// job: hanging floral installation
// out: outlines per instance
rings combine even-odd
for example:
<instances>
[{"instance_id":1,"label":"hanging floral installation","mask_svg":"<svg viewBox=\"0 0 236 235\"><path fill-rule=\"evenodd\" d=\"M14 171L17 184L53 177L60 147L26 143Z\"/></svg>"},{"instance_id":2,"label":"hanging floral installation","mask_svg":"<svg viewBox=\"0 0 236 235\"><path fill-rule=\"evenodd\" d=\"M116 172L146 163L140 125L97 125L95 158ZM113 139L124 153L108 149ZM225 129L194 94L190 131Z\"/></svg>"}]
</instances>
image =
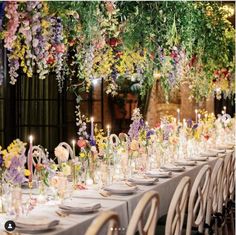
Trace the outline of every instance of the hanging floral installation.
<instances>
[{"instance_id":1,"label":"hanging floral installation","mask_svg":"<svg viewBox=\"0 0 236 235\"><path fill-rule=\"evenodd\" d=\"M0 41L0 85L4 84L3 83L4 75L3 60L3 47L1 39ZM0 5L0 33L3 29L2 28L2 24L3 12L2 14L3 10L3 5Z\"/></svg>"},{"instance_id":2,"label":"hanging floral installation","mask_svg":"<svg viewBox=\"0 0 236 235\"><path fill-rule=\"evenodd\" d=\"M158 78L164 90L167 101L171 91L178 89L181 83L187 83L192 91L190 98L194 98L199 101L215 93L217 98L223 96L231 96L234 92L234 78L235 70L234 61L235 31L228 19L229 13L222 3L204 2L113 2L106 1L88 2L63 2L23 1L19 2L9 1L4 4L3 32L1 33L7 53L10 83L15 84L20 77L46 79L50 73L54 73L58 84L58 91L62 92L66 80L67 88L75 93L80 102L82 92L89 91L93 80L103 78L106 85L106 93L115 96L121 93L127 88L132 92L144 97Z\"/></svg>"}]
</instances>

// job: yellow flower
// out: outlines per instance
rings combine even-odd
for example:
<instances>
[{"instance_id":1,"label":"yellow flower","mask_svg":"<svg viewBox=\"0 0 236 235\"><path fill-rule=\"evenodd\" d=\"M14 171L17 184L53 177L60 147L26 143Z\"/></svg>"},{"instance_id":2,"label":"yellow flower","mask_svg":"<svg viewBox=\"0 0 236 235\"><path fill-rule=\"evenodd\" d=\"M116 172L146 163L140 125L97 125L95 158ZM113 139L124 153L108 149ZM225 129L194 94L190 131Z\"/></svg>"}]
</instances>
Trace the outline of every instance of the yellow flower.
<instances>
[{"instance_id":1,"label":"yellow flower","mask_svg":"<svg viewBox=\"0 0 236 235\"><path fill-rule=\"evenodd\" d=\"M49 22L45 20L42 20L42 27L47 28L49 27Z\"/></svg>"},{"instance_id":2,"label":"yellow flower","mask_svg":"<svg viewBox=\"0 0 236 235\"><path fill-rule=\"evenodd\" d=\"M80 155L81 158L85 158L86 156L87 155L83 152L81 152Z\"/></svg>"},{"instance_id":3,"label":"yellow flower","mask_svg":"<svg viewBox=\"0 0 236 235\"><path fill-rule=\"evenodd\" d=\"M24 170L24 175L27 176L28 176L32 173L27 169Z\"/></svg>"}]
</instances>

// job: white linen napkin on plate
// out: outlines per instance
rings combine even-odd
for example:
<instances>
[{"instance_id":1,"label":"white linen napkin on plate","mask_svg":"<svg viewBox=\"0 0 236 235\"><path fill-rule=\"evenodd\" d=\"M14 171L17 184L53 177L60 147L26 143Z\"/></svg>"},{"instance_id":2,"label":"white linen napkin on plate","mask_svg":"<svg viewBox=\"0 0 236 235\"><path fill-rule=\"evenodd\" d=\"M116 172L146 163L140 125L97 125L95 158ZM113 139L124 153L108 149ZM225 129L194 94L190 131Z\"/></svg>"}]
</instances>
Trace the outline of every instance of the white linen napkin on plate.
<instances>
[{"instance_id":1,"label":"white linen napkin on plate","mask_svg":"<svg viewBox=\"0 0 236 235\"><path fill-rule=\"evenodd\" d=\"M93 202L95 203L83 203L79 202L79 201L75 203L75 201L71 200L73 201L66 201L62 204L59 205L59 208L67 212L75 213L79 213L94 212L101 208L101 204L99 203Z\"/></svg>"}]
</instances>

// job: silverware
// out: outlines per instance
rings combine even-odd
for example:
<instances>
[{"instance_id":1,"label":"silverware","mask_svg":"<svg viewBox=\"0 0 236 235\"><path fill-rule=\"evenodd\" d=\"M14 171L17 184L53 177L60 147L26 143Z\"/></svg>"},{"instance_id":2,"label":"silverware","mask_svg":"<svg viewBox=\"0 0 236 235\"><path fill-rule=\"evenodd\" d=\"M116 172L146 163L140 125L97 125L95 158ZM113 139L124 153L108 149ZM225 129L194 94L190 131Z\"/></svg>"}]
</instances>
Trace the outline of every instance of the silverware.
<instances>
[{"instance_id":1,"label":"silverware","mask_svg":"<svg viewBox=\"0 0 236 235\"><path fill-rule=\"evenodd\" d=\"M57 210L56 213L58 215L61 217L64 217L69 216L69 213L59 210Z\"/></svg>"},{"instance_id":2,"label":"silverware","mask_svg":"<svg viewBox=\"0 0 236 235\"><path fill-rule=\"evenodd\" d=\"M100 193L99 194L104 197L108 197L111 196L111 193L107 191L103 190L102 190L98 192Z\"/></svg>"}]
</instances>

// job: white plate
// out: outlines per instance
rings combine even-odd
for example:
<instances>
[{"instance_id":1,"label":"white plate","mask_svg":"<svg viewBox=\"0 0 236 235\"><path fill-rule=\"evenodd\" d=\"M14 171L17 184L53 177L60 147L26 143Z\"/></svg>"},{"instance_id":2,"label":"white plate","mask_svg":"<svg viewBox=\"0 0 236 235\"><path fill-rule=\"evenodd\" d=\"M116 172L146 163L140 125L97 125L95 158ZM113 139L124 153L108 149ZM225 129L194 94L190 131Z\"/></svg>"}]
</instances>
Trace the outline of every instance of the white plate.
<instances>
[{"instance_id":1,"label":"white plate","mask_svg":"<svg viewBox=\"0 0 236 235\"><path fill-rule=\"evenodd\" d=\"M71 213L87 213L96 212L101 208L101 204L99 203L82 203L78 201L79 202L71 201L66 201L58 207L64 211Z\"/></svg>"},{"instance_id":2,"label":"white plate","mask_svg":"<svg viewBox=\"0 0 236 235\"><path fill-rule=\"evenodd\" d=\"M153 170L146 172L146 175L150 177L159 178L170 178L172 174L172 172L164 171L163 171L156 169L157 170Z\"/></svg>"},{"instance_id":3,"label":"white plate","mask_svg":"<svg viewBox=\"0 0 236 235\"><path fill-rule=\"evenodd\" d=\"M134 186L130 187L124 184L115 184L113 185L107 186L103 188L106 191L108 191L113 194L132 194L136 192L138 188L136 187L138 186Z\"/></svg>"},{"instance_id":4,"label":"white plate","mask_svg":"<svg viewBox=\"0 0 236 235\"><path fill-rule=\"evenodd\" d=\"M211 150L209 151L200 153L200 156L205 157L216 157L218 153L218 151L216 150Z\"/></svg>"},{"instance_id":5,"label":"white plate","mask_svg":"<svg viewBox=\"0 0 236 235\"><path fill-rule=\"evenodd\" d=\"M195 166L196 165L196 161L186 160L179 160L174 163L178 166Z\"/></svg>"},{"instance_id":6,"label":"white plate","mask_svg":"<svg viewBox=\"0 0 236 235\"><path fill-rule=\"evenodd\" d=\"M34 232L36 233L53 229L58 225L60 221L58 220L51 219L44 216L33 216L29 217L22 217L15 220L16 227L18 231L25 232Z\"/></svg>"},{"instance_id":7,"label":"white plate","mask_svg":"<svg viewBox=\"0 0 236 235\"><path fill-rule=\"evenodd\" d=\"M195 161L207 161L208 159L208 157L202 157L204 156L200 157L202 156L198 157L195 157L189 158L190 160Z\"/></svg>"},{"instance_id":8,"label":"white plate","mask_svg":"<svg viewBox=\"0 0 236 235\"><path fill-rule=\"evenodd\" d=\"M177 172L181 172L185 170L185 167L183 166L178 166L171 164L166 164L168 165L161 166L161 169L169 171Z\"/></svg>"},{"instance_id":9,"label":"white plate","mask_svg":"<svg viewBox=\"0 0 236 235\"><path fill-rule=\"evenodd\" d=\"M133 177L128 179L128 181L141 185L151 185L155 183L156 181L157 183L157 179L155 178L156 179L152 178L145 178L142 176L135 176Z\"/></svg>"}]
</instances>

